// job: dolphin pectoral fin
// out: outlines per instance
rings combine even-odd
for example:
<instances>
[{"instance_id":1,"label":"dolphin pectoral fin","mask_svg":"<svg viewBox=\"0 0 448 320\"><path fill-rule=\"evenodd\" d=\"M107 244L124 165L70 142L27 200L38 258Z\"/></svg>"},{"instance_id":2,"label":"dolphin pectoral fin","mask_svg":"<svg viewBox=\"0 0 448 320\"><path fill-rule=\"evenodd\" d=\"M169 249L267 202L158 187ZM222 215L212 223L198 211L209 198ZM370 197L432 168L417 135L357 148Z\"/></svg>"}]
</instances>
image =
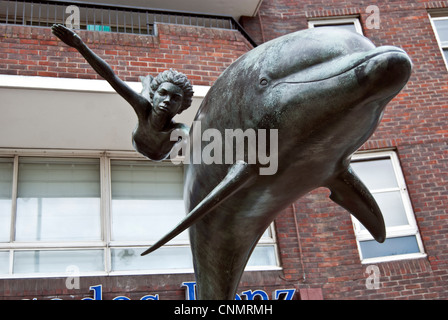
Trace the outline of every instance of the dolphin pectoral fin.
<instances>
[{"instance_id":1,"label":"dolphin pectoral fin","mask_svg":"<svg viewBox=\"0 0 448 320\"><path fill-rule=\"evenodd\" d=\"M208 213L223 202L227 200L232 195L246 186L256 177L256 175L250 166L245 161L237 161L229 170L226 176L180 223L171 231L157 242L151 247L141 254L142 256L150 253L159 248L204 217Z\"/></svg>"},{"instance_id":2,"label":"dolphin pectoral fin","mask_svg":"<svg viewBox=\"0 0 448 320\"><path fill-rule=\"evenodd\" d=\"M328 185L331 191L330 199L344 208L360 221L378 242L383 243L386 237L385 223L380 209L374 198L368 189L356 175L353 171L351 167L347 168L349 169L341 174Z\"/></svg>"}]
</instances>

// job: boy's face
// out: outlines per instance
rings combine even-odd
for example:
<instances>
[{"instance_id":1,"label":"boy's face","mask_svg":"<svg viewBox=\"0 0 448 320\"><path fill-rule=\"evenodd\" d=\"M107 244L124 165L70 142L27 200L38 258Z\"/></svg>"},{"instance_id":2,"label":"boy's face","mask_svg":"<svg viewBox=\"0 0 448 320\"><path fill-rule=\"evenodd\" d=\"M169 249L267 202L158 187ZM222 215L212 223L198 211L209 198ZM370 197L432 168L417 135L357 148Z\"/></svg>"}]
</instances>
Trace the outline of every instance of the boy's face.
<instances>
[{"instance_id":1,"label":"boy's face","mask_svg":"<svg viewBox=\"0 0 448 320\"><path fill-rule=\"evenodd\" d=\"M169 82L163 82L158 88L154 94L153 101L153 110L155 114L159 117L172 119L179 111L181 109L183 100L183 93L182 89L175 85Z\"/></svg>"}]
</instances>

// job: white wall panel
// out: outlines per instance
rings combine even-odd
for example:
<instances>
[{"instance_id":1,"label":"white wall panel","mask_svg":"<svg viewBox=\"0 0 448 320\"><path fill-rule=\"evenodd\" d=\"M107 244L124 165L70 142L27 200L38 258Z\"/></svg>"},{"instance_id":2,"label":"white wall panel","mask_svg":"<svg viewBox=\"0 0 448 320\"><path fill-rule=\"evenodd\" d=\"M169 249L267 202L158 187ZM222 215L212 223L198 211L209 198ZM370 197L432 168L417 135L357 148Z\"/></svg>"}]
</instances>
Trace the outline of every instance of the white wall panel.
<instances>
[{"instance_id":1,"label":"white wall panel","mask_svg":"<svg viewBox=\"0 0 448 320\"><path fill-rule=\"evenodd\" d=\"M84 149L107 150L133 150L131 136L137 122L137 118L132 108L124 99L104 85L105 81L97 80L75 80L75 86L72 79L49 79L48 85L42 84L43 79L36 77L15 77L7 78L3 77L0 81L0 148ZM174 119L177 121L191 124L202 100L202 96L194 98L192 107ZM201 96L204 88L199 88L199 93ZM132 84L138 91L138 83Z\"/></svg>"}]
</instances>

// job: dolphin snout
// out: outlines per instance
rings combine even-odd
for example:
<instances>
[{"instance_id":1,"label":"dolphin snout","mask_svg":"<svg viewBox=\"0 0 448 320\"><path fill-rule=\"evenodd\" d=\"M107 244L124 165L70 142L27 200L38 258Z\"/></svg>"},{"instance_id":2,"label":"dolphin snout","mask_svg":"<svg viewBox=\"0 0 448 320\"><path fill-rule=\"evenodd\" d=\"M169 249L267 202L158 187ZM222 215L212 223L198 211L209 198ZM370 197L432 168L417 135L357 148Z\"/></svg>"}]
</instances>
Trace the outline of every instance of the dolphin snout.
<instances>
[{"instance_id":1,"label":"dolphin snout","mask_svg":"<svg viewBox=\"0 0 448 320\"><path fill-rule=\"evenodd\" d=\"M384 46L373 50L366 61L359 65L355 68L355 72L359 85L368 86L384 96L389 96L396 93L402 89L409 79L411 74L412 66L411 60L404 50L391 46Z\"/></svg>"}]
</instances>

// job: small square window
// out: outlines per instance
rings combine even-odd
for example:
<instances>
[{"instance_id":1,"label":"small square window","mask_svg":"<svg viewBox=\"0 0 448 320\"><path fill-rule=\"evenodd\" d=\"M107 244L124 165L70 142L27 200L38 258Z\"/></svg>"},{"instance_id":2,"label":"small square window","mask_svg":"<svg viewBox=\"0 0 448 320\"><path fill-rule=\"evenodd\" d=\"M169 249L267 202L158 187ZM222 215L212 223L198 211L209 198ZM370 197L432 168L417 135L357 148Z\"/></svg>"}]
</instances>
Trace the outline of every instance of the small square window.
<instances>
[{"instance_id":1,"label":"small square window","mask_svg":"<svg viewBox=\"0 0 448 320\"><path fill-rule=\"evenodd\" d=\"M363 34L361 25L358 18L343 18L339 19L331 18L332 19L312 20L308 21L308 24L309 28L328 27L335 27Z\"/></svg>"}]
</instances>

